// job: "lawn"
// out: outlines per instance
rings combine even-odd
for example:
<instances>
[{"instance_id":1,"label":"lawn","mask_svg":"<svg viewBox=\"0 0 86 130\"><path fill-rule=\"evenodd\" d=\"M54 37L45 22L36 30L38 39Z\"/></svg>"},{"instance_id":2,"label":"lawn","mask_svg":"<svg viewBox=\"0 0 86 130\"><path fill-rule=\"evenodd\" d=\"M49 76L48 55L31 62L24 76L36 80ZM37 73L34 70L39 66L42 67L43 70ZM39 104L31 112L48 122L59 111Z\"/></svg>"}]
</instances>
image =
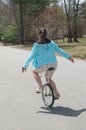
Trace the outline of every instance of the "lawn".
<instances>
[{"instance_id":1,"label":"lawn","mask_svg":"<svg viewBox=\"0 0 86 130\"><path fill-rule=\"evenodd\" d=\"M78 43L66 43L68 42L63 43L62 40L59 40L57 41L59 46L66 51L72 55L73 57L86 60L86 38L82 38L81 40L80 38Z\"/></svg>"},{"instance_id":2,"label":"lawn","mask_svg":"<svg viewBox=\"0 0 86 130\"><path fill-rule=\"evenodd\" d=\"M80 59L86 60L86 38L81 38L83 39L77 39L80 41L77 43L67 43L67 39L66 38L64 44L62 40L57 40L56 42L59 46L60 47L66 51L74 57ZM17 48L27 50L31 50L32 47L27 46L29 45L25 46L21 45L22 46L17 46Z\"/></svg>"}]
</instances>

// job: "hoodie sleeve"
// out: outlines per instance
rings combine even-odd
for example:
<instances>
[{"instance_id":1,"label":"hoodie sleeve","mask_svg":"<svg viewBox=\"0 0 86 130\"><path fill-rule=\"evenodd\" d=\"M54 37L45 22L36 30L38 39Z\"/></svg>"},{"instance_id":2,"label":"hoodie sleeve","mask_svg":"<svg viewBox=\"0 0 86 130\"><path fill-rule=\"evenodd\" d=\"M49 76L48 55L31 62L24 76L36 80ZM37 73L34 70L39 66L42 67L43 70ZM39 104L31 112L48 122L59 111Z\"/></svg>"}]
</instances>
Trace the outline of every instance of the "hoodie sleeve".
<instances>
[{"instance_id":1,"label":"hoodie sleeve","mask_svg":"<svg viewBox=\"0 0 86 130\"><path fill-rule=\"evenodd\" d=\"M54 45L54 51L58 53L65 58L68 59L72 56L59 47L58 46L54 41L52 41Z\"/></svg>"},{"instance_id":2,"label":"hoodie sleeve","mask_svg":"<svg viewBox=\"0 0 86 130\"><path fill-rule=\"evenodd\" d=\"M29 55L28 54L28 58L27 58L25 63L24 63L23 67L27 69L28 67L28 66L33 59L35 55L36 57L37 51L37 47L34 43L34 45Z\"/></svg>"}]
</instances>

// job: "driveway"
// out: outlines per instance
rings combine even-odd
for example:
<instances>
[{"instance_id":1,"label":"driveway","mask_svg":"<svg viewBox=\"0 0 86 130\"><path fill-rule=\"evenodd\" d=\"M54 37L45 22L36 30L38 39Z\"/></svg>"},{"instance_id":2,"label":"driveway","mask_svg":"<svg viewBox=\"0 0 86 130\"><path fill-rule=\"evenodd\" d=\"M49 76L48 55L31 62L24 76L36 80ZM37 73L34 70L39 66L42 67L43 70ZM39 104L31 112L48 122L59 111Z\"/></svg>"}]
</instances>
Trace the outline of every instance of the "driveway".
<instances>
[{"instance_id":1,"label":"driveway","mask_svg":"<svg viewBox=\"0 0 86 130\"><path fill-rule=\"evenodd\" d=\"M32 67L30 63L30 65L27 72L23 74L22 72L21 74L21 68L27 57L29 53L28 51L16 49L9 47L0 46L0 130L86 130L86 61L83 61L75 59L75 63L74 64L63 58L58 56L58 68L53 77L57 85L59 92L60 90L61 98L58 100L56 100L54 105L51 109L44 106L43 102L42 101L41 95L35 93L35 89L37 88L37 84L33 78L32 71Z\"/></svg>"}]
</instances>

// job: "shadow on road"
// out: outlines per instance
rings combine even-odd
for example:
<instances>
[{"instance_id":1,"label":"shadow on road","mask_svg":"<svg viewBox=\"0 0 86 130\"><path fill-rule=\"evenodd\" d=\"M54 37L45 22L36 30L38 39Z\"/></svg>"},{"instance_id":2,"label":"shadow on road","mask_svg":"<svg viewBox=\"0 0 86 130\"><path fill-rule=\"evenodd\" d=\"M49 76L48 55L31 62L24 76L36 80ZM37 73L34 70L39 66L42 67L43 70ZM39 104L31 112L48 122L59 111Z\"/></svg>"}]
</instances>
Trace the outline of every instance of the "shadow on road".
<instances>
[{"instance_id":1,"label":"shadow on road","mask_svg":"<svg viewBox=\"0 0 86 130\"><path fill-rule=\"evenodd\" d=\"M85 109L75 110L71 108L67 107L57 106L59 107L46 108L48 107L42 107L40 108L44 110L43 111L39 111L36 113L43 113L50 114L54 114L66 116L75 117L79 116L81 113L86 111L86 107Z\"/></svg>"}]
</instances>

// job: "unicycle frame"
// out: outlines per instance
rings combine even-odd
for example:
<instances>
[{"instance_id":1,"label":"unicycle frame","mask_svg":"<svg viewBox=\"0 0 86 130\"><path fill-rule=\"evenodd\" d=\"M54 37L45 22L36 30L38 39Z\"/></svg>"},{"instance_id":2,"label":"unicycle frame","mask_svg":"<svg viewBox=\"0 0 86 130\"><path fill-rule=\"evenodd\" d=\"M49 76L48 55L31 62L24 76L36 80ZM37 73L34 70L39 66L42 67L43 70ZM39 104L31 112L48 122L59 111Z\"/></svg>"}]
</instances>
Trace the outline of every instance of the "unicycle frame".
<instances>
[{"instance_id":1,"label":"unicycle frame","mask_svg":"<svg viewBox=\"0 0 86 130\"><path fill-rule=\"evenodd\" d=\"M52 107L54 103L54 93L52 88L49 82L49 73L55 69L56 68L50 68L47 70L48 74L48 78L47 82L43 85L42 97L44 104L48 107Z\"/></svg>"}]
</instances>

